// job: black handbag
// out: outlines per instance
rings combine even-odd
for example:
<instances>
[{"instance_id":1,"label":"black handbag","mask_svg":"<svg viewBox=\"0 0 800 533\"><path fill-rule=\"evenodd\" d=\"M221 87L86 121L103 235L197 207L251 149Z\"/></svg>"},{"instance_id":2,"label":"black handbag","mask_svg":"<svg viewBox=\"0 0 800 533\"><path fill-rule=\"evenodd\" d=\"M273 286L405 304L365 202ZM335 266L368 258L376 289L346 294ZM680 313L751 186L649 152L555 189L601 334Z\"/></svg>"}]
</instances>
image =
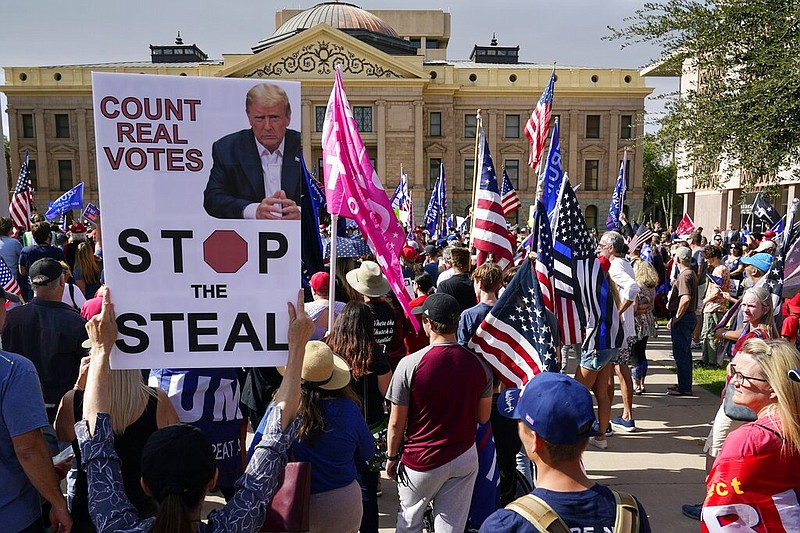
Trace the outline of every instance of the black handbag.
<instances>
[{"instance_id":1,"label":"black handbag","mask_svg":"<svg viewBox=\"0 0 800 533\"><path fill-rule=\"evenodd\" d=\"M723 406L724 413L732 420L747 422L751 422L756 420L757 416L755 412L745 406L734 403L733 398L735 391L735 387L733 381L729 381L724 391Z\"/></svg>"}]
</instances>

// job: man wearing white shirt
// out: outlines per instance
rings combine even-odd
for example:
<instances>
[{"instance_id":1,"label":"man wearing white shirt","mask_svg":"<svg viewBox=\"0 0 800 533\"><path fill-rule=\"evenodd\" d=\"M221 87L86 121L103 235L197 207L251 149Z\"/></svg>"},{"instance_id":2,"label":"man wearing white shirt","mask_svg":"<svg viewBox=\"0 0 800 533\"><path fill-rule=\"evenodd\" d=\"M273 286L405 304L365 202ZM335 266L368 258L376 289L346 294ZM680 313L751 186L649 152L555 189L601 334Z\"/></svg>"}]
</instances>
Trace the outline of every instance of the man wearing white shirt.
<instances>
[{"instance_id":1,"label":"man wearing white shirt","mask_svg":"<svg viewBox=\"0 0 800 533\"><path fill-rule=\"evenodd\" d=\"M207 213L216 218L227 218L300 220L303 175L301 157L300 133L287 128L291 121L291 108L286 93L277 85L264 83L255 86L247 93L245 109L251 128L230 134L216 141L212 148L213 165L204 195L204 207Z\"/></svg>"}]
</instances>

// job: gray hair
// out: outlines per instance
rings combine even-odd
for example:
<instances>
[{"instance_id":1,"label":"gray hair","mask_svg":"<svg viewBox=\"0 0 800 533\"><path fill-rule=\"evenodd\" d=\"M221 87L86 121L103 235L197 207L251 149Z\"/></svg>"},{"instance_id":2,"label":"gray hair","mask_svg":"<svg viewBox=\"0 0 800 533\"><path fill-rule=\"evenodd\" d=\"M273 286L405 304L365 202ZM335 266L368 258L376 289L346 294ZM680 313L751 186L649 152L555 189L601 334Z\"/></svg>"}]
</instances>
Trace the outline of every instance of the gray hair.
<instances>
[{"instance_id":1,"label":"gray hair","mask_svg":"<svg viewBox=\"0 0 800 533\"><path fill-rule=\"evenodd\" d=\"M613 250L615 254L624 254L627 250L627 246L624 237L619 233L615 231L608 231L603 234L600 240L605 243L612 245Z\"/></svg>"}]
</instances>

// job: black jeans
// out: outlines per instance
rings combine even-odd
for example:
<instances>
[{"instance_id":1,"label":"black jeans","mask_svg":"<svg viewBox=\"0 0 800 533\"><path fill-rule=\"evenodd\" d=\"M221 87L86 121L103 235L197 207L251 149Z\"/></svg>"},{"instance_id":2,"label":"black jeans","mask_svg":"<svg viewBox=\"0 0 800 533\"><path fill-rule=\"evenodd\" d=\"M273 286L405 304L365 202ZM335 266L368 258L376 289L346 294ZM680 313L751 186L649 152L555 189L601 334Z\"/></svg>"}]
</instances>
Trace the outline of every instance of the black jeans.
<instances>
[{"instance_id":1,"label":"black jeans","mask_svg":"<svg viewBox=\"0 0 800 533\"><path fill-rule=\"evenodd\" d=\"M361 488L363 510L360 533L378 533L379 513L377 495L377 488L380 472L374 472L368 469L365 461L356 462L357 472L357 480Z\"/></svg>"}]
</instances>

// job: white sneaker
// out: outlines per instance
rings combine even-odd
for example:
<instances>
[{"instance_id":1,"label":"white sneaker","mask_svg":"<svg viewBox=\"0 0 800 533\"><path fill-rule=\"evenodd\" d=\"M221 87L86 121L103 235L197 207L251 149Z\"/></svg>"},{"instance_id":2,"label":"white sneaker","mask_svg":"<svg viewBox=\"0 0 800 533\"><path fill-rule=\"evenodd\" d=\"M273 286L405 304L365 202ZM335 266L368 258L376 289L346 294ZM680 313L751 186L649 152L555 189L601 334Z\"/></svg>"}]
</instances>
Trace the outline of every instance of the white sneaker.
<instances>
[{"instance_id":1,"label":"white sneaker","mask_svg":"<svg viewBox=\"0 0 800 533\"><path fill-rule=\"evenodd\" d=\"M601 450L604 450L608 448L608 443L606 439L602 440L599 440L595 437L591 437L589 440L589 444Z\"/></svg>"}]
</instances>

